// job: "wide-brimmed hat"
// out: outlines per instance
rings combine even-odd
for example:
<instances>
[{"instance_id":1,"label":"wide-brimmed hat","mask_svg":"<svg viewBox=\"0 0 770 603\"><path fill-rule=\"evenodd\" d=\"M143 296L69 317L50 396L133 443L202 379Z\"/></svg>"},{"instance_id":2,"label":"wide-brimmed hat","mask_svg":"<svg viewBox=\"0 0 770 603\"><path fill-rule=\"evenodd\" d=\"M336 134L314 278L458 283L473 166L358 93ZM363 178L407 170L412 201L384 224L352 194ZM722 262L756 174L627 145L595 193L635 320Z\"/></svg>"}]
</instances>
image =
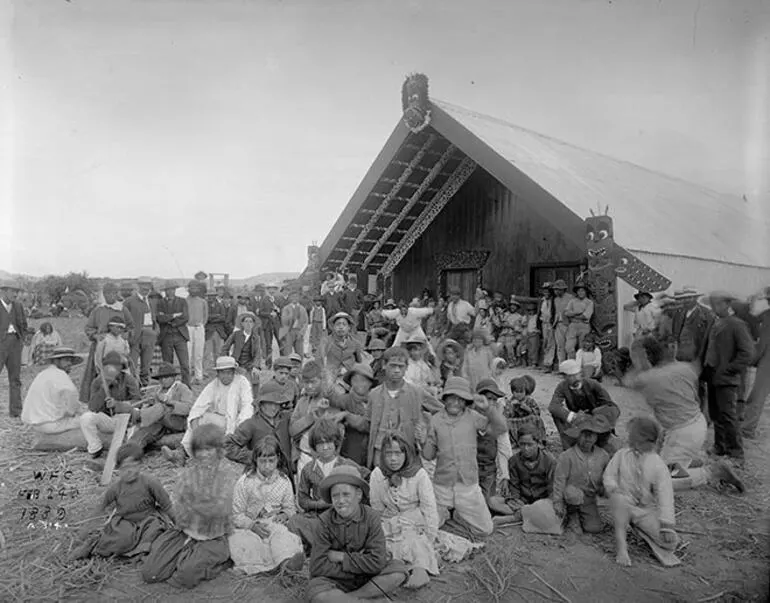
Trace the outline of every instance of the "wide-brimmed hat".
<instances>
[{"instance_id":1,"label":"wide-brimmed hat","mask_svg":"<svg viewBox=\"0 0 770 603\"><path fill-rule=\"evenodd\" d=\"M451 339L446 339L440 343L436 350L437 358L438 356L439 361L443 362L445 352L448 347L452 347L455 351L458 357L458 358L462 358L464 350L463 346L455 340Z\"/></svg>"},{"instance_id":2,"label":"wide-brimmed hat","mask_svg":"<svg viewBox=\"0 0 770 603\"><path fill-rule=\"evenodd\" d=\"M242 323L245 318L251 318L256 325L257 321L257 317L252 311L247 311L237 316L235 324L236 328L243 329Z\"/></svg>"},{"instance_id":3,"label":"wide-brimmed hat","mask_svg":"<svg viewBox=\"0 0 770 603\"><path fill-rule=\"evenodd\" d=\"M565 435L572 438L577 438L582 431L590 431L600 435L612 431L612 426L608 418L602 414L597 415L586 415L572 423L569 428L564 431Z\"/></svg>"},{"instance_id":4,"label":"wide-brimmed hat","mask_svg":"<svg viewBox=\"0 0 770 603\"><path fill-rule=\"evenodd\" d=\"M367 378L372 382L374 382L374 374L372 369L370 365L365 363L356 363L349 371L345 373L343 379L346 383L350 384L351 380L354 375L360 375Z\"/></svg>"},{"instance_id":5,"label":"wide-brimmed hat","mask_svg":"<svg viewBox=\"0 0 770 603\"><path fill-rule=\"evenodd\" d=\"M732 302L738 299L738 296L728 291L724 290L716 290L702 296L699 301L703 301L701 302L711 308L711 299L716 299L728 301Z\"/></svg>"},{"instance_id":6,"label":"wide-brimmed hat","mask_svg":"<svg viewBox=\"0 0 770 603\"><path fill-rule=\"evenodd\" d=\"M471 402L474 400L469 381L461 377L454 376L447 378L441 397L442 401L447 395L456 395L467 402Z\"/></svg>"},{"instance_id":7,"label":"wide-brimmed hat","mask_svg":"<svg viewBox=\"0 0 770 603\"><path fill-rule=\"evenodd\" d=\"M681 299L688 299L686 298L677 298L670 295L666 293L661 293L655 297L655 301L658 306L663 309L673 306L678 306Z\"/></svg>"},{"instance_id":8,"label":"wide-brimmed hat","mask_svg":"<svg viewBox=\"0 0 770 603\"><path fill-rule=\"evenodd\" d=\"M238 367L237 361L233 357L227 356L221 356L216 359L215 368L214 366L215 371L235 369Z\"/></svg>"},{"instance_id":9,"label":"wide-brimmed hat","mask_svg":"<svg viewBox=\"0 0 770 603\"><path fill-rule=\"evenodd\" d=\"M0 280L0 290L6 290L23 291L24 289L22 285L17 281L12 280L8 279L3 279L5 280Z\"/></svg>"},{"instance_id":10,"label":"wide-brimmed hat","mask_svg":"<svg viewBox=\"0 0 770 603\"><path fill-rule=\"evenodd\" d=\"M638 290L634 295L634 299L638 301L642 296L646 296L652 299L653 297L651 293L647 291L642 290Z\"/></svg>"},{"instance_id":11,"label":"wide-brimmed hat","mask_svg":"<svg viewBox=\"0 0 770 603\"><path fill-rule=\"evenodd\" d=\"M138 278L136 282L137 285L141 285L152 286L153 284L152 280L151 280L147 278Z\"/></svg>"},{"instance_id":12,"label":"wide-brimmed hat","mask_svg":"<svg viewBox=\"0 0 770 603\"><path fill-rule=\"evenodd\" d=\"M177 290L178 286L176 282L171 280L165 280L162 285L162 289L165 291L171 289Z\"/></svg>"},{"instance_id":13,"label":"wide-brimmed hat","mask_svg":"<svg viewBox=\"0 0 770 603\"><path fill-rule=\"evenodd\" d=\"M161 362L153 376L154 378L158 379L166 377L176 376L181 373L180 368L168 362Z\"/></svg>"},{"instance_id":14,"label":"wide-brimmed hat","mask_svg":"<svg viewBox=\"0 0 770 603\"><path fill-rule=\"evenodd\" d=\"M52 361L58 359L70 359L74 365L79 364L83 362L83 359L75 353L74 349L69 347L56 347L53 351L47 360Z\"/></svg>"},{"instance_id":15,"label":"wide-brimmed hat","mask_svg":"<svg viewBox=\"0 0 770 603\"><path fill-rule=\"evenodd\" d=\"M272 282L273 283L269 283L266 285L266 289L280 289L280 285L276 283Z\"/></svg>"},{"instance_id":16,"label":"wide-brimmed hat","mask_svg":"<svg viewBox=\"0 0 770 603\"><path fill-rule=\"evenodd\" d=\"M694 287L689 286L685 286L681 289L675 291L673 295L674 299L679 300L695 298L701 297L702 294Z\"/></svg>"},{"instance_id":17,"label":"wide-brimmed hat","mask_svg":"<svg viewBox=\"0 0 770 603\"><path fill-rule=\"evenodd\" d=\"M113 292L117 293L118 291L118 285L111 281L107 281L109 282L105 282L102 286L102 293L107 292Z\"/></svg>"},{"instance_id":18,"label":"wide-brimmed hat","mask_svg":"<svg viewBox=\"0 0 770 603\"><path fill-rule=\"evenodd\" d=\"M381 350L383 351L387 349L387 345L384 341L380 339L375 338L371 339L367 347L367 351L372 351Z\"/></svg>"},{"instance_id":19,"label":"wide-brimmed hat","mask_svg":"<svg viewBox=\"0 0 770 603\"><path fill-rule=\"evenodd\" d=\"M562 279L558 279L552 283L550 288L554 290L565 290L565 292L568 288L566 282Z\"/></svg>"},{"instance_id":20,"label":"wide-brimmed hat","mask_svg":"<svg viewBox=\"0 0 770 603\"><path fill-rule=\"evenodd\" d=\"M255 404L259 404L265 402L282 405L291 402L291 397L286 388L282 386L277 382L272 379L261 386L254 401Z\"/></svg>"},{"instance_id":21,"label":"wide-brimmed hat","mask_svg":"<svg viewBox=\"0 0 770 603\"><path fill-rule=\"evenodd\" d=\"M583 282L577 282L573 287L573 293L577 293L577 290L581 288L585 290L587 295L591 295L591 289L587 283Z\"/></svg>"},{"instance_id":22,"label":"wide-brimmed hat","mask_svg":"<svg viewBox=\"0 0 770 603\"><path fill-rule=\"evenodd\" d=\"M493 379L489 378L481 379L476 386L476 393L480 394L484 394L488 392L493 394L499 398L505 395L500 389L497 383Z\"/></svg>"},{"instance_id":23,"label":"wide-brimmed hat","mask_svg":"<svg viewBox=\"0 0 770 603\"><path fill-rule=\"evenodd\" d=\"M331 490L334 485L341 484L347 484L358 488L362 490L365 497L368 496L369 486L366 481L361 478L359 471L355 466L349 465L340 465L333 468L329 475L322 480L319 486L319 492L323 500L331 505Z\"/></svg>"},{"instance_id":24,"label":"wide-brimmed hat","mask_svg":"<svg viewBox=\"0 0 770 603\"><path fill-rule=\"evenodd\" d=\"M285 356L281 356L276 359L273 363L273 369L280 368L285 368L290 369L294 367L289 357Z\"/></svg>"},{"instance_id":25,"label":"wide-brimmed hat","mask_svg":"<svg viewBox=\"0 0 770 603\"><path fill-rule=\"evenodd\" d=\"M548 281L546 281L540 286L540 290L546 289L550 290L552 287L552 283Z\"/></svg>"},{"instance_id":26,"label":"wide-brimmed hat","mask_svg":"<svg viewBox=\"0 0 770 603\"><path fill-rule=\"evenodd\" d=\"M581 373L581 366L576 360L572 359L567 360L563 361L559 364L559 373L566 375L576 375Z\"/></svg>"},{"instance_id":27,"label":"wide-brimmed hat","mask_svg":"<svg viewBox=\"0 0 770 603\"><path fill-rule=\"evenodd\" d=\"M108 326L118 326L124 329L126 328L126 323L124 319L120 316L114 316L109 319Z\"/></svg>"},{"instance_id":28,"label":"wide-brimmed hat","mask_svg":"<svg viewBox=\"0 0 770 603\"><path fill-rule=\"evenodd\" d=\"M299 362L300 364L304 361L301 355L295 352L291 353L288 357L290 361L294 363Z\"/></svg>"},{"instance_id":29,"label":"wide-brimmed hat","mask_svg":"<svg viewBox=\"0 0 770 603\"><path fill-rule=\"evenodd\" d=\"M118 366L122 368L125 365L126 361L123 355L115 351L111 351L104 355L102 362L103 366L111 365Z\"/></svg>"},{"instance_id":30,"label":"wide-brimmed hat","mask_svg":"<svg viewBox=\"0 0 770 603\"><path fill-rule=\"evenodd\" d=\"M400 344L404 346L415 345L420 345L424 346L428 344L427 337L419 332L415 332L407 339Z\"/></svg>"},{"instance_id":31,"label":"wide-brimmed hat","mask_svg":"<svg viewBox=\"0 0 770 603\"><path fill-rule=\"evenodd\" d=\"M331 317L328 322L329 326L333 326L337 320L341 319L345 319L351 327L354 326L354 321L351 315L345 312L338 312Z\"/></svg>"}]
</instances>

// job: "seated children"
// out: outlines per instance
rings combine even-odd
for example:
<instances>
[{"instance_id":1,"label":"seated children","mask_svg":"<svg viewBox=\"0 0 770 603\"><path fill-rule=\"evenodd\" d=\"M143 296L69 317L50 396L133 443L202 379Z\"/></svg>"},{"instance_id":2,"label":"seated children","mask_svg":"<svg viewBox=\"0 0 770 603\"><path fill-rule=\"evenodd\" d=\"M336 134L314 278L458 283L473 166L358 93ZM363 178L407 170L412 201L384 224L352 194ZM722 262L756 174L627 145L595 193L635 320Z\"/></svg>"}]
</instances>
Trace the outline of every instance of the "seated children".
<instances>
[{"instance_id":1,"label":"seated children","mask_svg":"<svg viewBox=\"0 0 770 603\"><path fill-rule=\"evenodd\" d=\"M254 450L249 471L239 479L235 486L233 496L233 524L235 529L228 539L231 558L236 568L250 575L267 572L283 564L296 571L305 563L300 538L285 527L289 519L296 513L292 485L285 473L285 462L277 439L268 435L260 440Z\"/></svg>"},{"instance_id":2,"label":"seated children","mask_svg":"<svg viewBox=\"0 0 770 603\"><path fill-rule=\"evenodd\" d=\"M372 509L380 512L388 550L394 559L408 564L411 569L410 577L404 586L408 588L420 588L428 583L431 575L439 575L438 560L434 545L438 530L438 515L432 483L415 452L414 448L397 431L385 436L378 466L370 475L370 497Z\"/></svg>"},{"instance_id":3,"label":"seated children","mask_svg":"<svg viewBox=\"0 0 770 603\"><path fill-rule=\"evenodd\" d=\"M80 535L84 542L73 555L74 560L92 555L103 557L120 556L133 556L149 552L152 543L160 533L171 527L169 518L162 514L170 514L172 504L168 494L160 482L154 476L140 472L140 464L143 453L138 444L130 442L123 445L118 451L115 464L119 469L119 480L111 484L103 496L102 502L93 519L103 514L113 504L115 509L108 522L97 534L88 535L93 526L91 521L87 522L81 530Z\"/></svg>"},{"instance_id":4,"label":"seated children","mask_svg":"<svg viewBox=\"0 0 770 603\"><path fill-rule=\"evenodd\" d=\"M320 516L315 541L312 547L310 562L310 579L305 596L310 603L344 603L366 598L377 598L398 588L406 578L407 568L400 562L390 559L386 546L386 540L378 513L361 503L364 495L368 495L369 487L354 467L342 465L334 468L322 482L320 488L323 499L332 506Z\"/></svg>"},{"instance_id":5,"label":"seated children","mask_svg":"<svg viewBox=\"0 0 770 603\"><path fill-rule=\"evenodd\" d=\"M309 433L316 420L328 416L336 415L341 418L340 413L329 406L329 401L322 393L322 368L316 361L310 360L303 366L301 374L303 393L299 399L290 419L289 428L293 449L291 462L296 462L296 474L298 479L305 465L313 460L313 452L309 442Z\"/></svg>"},{"instance_id":6,"label":"seated children","mask_svg":"<svg viewBox=\"0 0 770 603\"><path fill-rule=\"evenodd\" d=\"M407 339L403 344L406 348L409 356L409 360L406 372L404 377L405 381L411 384L425 389L433 395L436 395L438 390L437 385L438 380L431 365L426 361L425 357L427 350L427 341L424 335L414 334Z\"/></svg>"},{"instance_id":7,"label":"seated children","mask_svg":"<svg viewBox=\"0 0 770 603\"><path fill-rule=\"evenodd\" d=\"M259 390L255 404L255 411L252 417L241 423L232 434L226 437L225 446L225 455L230 460L248 467L252 464L253 453L259 441L269 435L275 437L279 442L282 454L287 461L286 469L289 475L293 476L293 466L290 461L292 448L289 433L289 423L290 413L287 409L290 403L287 392L276 381L270 380Z\"/></svg>"},{"instance_id":8,"label":"seated children","mask_svg":"<svg viewBox=\"0 0 770 603\"><path fill-rule=\"evenodd\" d=\"M584 336L581 348L577 351L575 359L581 369L582 373L584 379L594 379L601 382L602 376L602 356L600 348L596 345L594 337L591 334Z\"/></svg>"},{"instance_id":9,"label":"seated children","mask_svg":"<svg viewBox=\"0 0 770 603\"><path fill-rule=\"evenodd\" d=\"M514 516L514 520L521 520L521 510L522 506L531 504L538 500L551 497L552 492L553 480L556 464L556 460L545 450L537 439L537 429L531 424L524 424L519 428L518 439L519 450L511 457L508 466L509 479L501 486L501 494L494 499L495 508L505 509L501 514Z\"/></svg>"},{"instance_id":10,"label":"seated children","mask_svg":"<svg viewBox=\"0 0 770 603\"><path fill-rule=\"evenodd\" d=\"M479 381L491 377L491 368L493 359L497 356L490 342L490 337L486 330L473 329L471 340L471 344L465 351L463 363L463 377L469 381L471 389L474 390Z\"/></svg>"},{"instance_id":11,"label":"seated children","mask_svg":"<svg viewBox=\"0 0 770 603\"><path fill-rule=\"evenodd\" d=\"M629 567L631 563L627 550L626 531L630 523L641 530L662 548L673 551L678 545L678 537L675 530L674 494L671 475L665 463L655 450L660 436L659 426L653 419L646 417L635 417L628 422L628 436L629 446L621 449L613 456L606 468L603 480L605 491L610 500L617 547L616 563Z\"/></svg>"},{"instance_id":12,"label":"seated children","mask_svg":"<svg viewBox=\"0 0 770 603\"><path fill-rule=\"evenodd\" d=\"M494 511L492 498L498 490L498 486L508 479L508 462L512 455L512 450L509 436L506 430L495 437L485 429L477 432L479 483L488 505ZM502 414L504 400L504 395L491 378L480 381L476 388L476 393L486 398L490 406Z\"/></svg>"},{"instance_id":13,"label":"seated children","mask_svg":"<svg viewBox=\"0 0 770 603\"><path fill-rule=\"evenodd\" d=\"M511 398L507 400L503 414L506 420L512 447L515 449L519 447L518 440L519 429L524 425L531 425L534 430L536 441L542 444L546 442L545 427L539 407L527 392L530 388L530 384L526 377L518 377L511 380L510 384L511 392Z\"/></svg>"},{"instance_id":14,"label":"seated children","mask_svg":"<svg viewBox=\"0 0 770 603\"><path fill-rule=\"evenodd\" d=\"M493 532L493 523L480 486L477 460L477 431L488 430L491 436L495 438L506 430L505 422L498 410L490 405L485 397L479 396L474 399L468 381L459 377L449 377L441 396L445 407L431 418L426 441L422 452L424 459L437 461L434 479L434 490L438 507L439 525L443 525L450 517L450 509L454 509L454 520L469 528L472 535L486 536ZM475 409L471 408L475 401Z\"/></svg>"},{"instance_id":15,"label":"seated children","mask_svg":"<svg viewBox=\"0 0 770 603\"><path fill-rule=\"evenodd\" d=\"M462 346L458 342L451 339L446 339L437 347L437 355L439 363L440 383L442 388L445 384L449 377L462 377L464 351Z\"/></svg>"},{"instance_id":16,"label":"seated children","mask_svg":"<svg viewBox=\"0 0 770 603\"><path fill-rule=\"evenodd\" d=\"M184 469L177 483L174 509L176 529L165 531L154 541L142 567L142 578L149 583L167 581L177 587L192 588L205 580L211 580L231 566L230 555L227 537L231 530L232 492L226 485L227 478L222 466L223 454L224 429L211 423L194 428L190 442L192 459Z\"/></svg>"},{"instance_id":17,"label":"seated children","mask_svg":"<svg viewBox=\"0 0 770 603\"><path fill-rule=\"evenodd\" d=\"M567 431L568 437L577 438L576 443L559 456L554 474L553 489L553 503L556 514L561 518L567 518L572 514L578 514L583 531L589 533L602 532L603 526L595 498L604 492L602 476L609 461L609 455L604 449L596 446L598 435L611 432L611 425L604 415L583 415L575 420Z\"/></svg>"},{"instance_id":18,"label":"seated children","mask_svg":"<svg viewBox=\"0 0 770 603\"><path fill-rule=\"evenodd\" d=\"M333 395L330 401L333 406L343 411L337 419L345 423L344 437L340 454L361 466L366 466L369 437L369 425L365 418L369 402L368 399L369 393L374 384L374 376L371 368L365 364L356 364L345 374L344 380L349 387L348 393Z\"/></svg>"},{"instance_id":19,"label":"seated children","mask_svg":"<svg viewBox=\"0 0 770 603\"><path fill-rule=\"evenodd\" d=\"M385 372L383 355L387 347L384 341L380 339L371 339L366 350L372 357L371 366L370 364L373 373L374 381L373 387L375 387L383 382L385 378Z\"/></svg>"}]
</instances>

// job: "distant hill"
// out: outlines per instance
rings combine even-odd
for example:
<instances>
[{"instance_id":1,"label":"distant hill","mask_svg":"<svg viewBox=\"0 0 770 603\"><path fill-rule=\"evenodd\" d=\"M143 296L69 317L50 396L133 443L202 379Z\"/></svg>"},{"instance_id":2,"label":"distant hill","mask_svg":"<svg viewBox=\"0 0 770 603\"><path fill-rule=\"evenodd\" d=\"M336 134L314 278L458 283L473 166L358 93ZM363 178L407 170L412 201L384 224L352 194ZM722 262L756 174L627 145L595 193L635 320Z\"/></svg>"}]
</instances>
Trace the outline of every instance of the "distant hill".
<instances>
[{"instance_id":1,"label":"distant hill","mask_svg":"<svg viewBox=\"0 0 770 603\"><path fill-rule=\"evenodd\" d=\"M286 280L291 280L295 279L299 276L299 272L282 272L278 273L267 273L241 279L230 278L230 287L246 287L250 288L260 283L267 284L272 282L281 283Z\"/></svg>"}]
</instances>

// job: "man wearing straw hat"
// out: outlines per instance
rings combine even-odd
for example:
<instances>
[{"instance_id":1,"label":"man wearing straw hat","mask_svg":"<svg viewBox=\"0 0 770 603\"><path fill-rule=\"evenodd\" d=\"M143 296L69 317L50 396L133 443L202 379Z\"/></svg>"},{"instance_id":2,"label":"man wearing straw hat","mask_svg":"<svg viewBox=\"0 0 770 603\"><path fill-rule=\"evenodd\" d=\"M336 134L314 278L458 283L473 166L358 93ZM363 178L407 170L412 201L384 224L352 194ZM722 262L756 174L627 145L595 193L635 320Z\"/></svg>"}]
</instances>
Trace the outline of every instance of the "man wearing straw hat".
<instances>
[{"instance_id":1,"label":"man wearing straw hat","mask_svg":"<svg viewBox=\"0 0 770 603\"><path fill-rule=\"evenodd\" d=\"M124 306L131 314L134 324L134 329L129 333L130 354L133 365L139 368L140 382L142 386L148 385L150 376L150 368L159 329L152 307L149 301L148 296L152 289L152 282L146 279L140 279L137 283L138 289L131 294L124 302Z\"/></svg>"},{"instance_id":2,"label":"man wearing straw hat","mask_svg":"<svg viewBox=\"0 0 770 603\"><path fill-rule=\"evenodd\" d=\"M672 320L672 333L676 346L676 360L685 362L700 361L705 351L705 345L706 337L714 320L714 315L709 309L696 302L702 294L692 287L685 287L674 292L674 297L679 307L675 310Z\"/></svg>"},{"instance_id":3,"label":"man wearing straw hat","mask_svg":"<svg viewBox=\"0 0 770 603\"><path fill-rule=\"evenodd\" d=\"M8 373L10 398L9 403L9 413L12 418L18 418L22 412L21 385L21 372L23 343L27 333L27 322L23 306L17 301L18 293L23 290L18 284L8 281L0 282L0 372L4 367Z\"/></svg>"},{"instance_id":4,"label":"man wearing straw hat","mask_svg":"<svg viewBox=\"0 0 770 603\"><path fill-rule=\"evenodd\" d=\"M69 374L72 367L81 363L83 359L75 354L73 348L57 347L49 358L50 365L38 374L32 382L25 397L21 417L22 422L30 427L37 435L50 435L70 432L77 438L80 434L80 422L78 416L82 410L78 398L78 391Z\"/></svg>"}]
</instances>

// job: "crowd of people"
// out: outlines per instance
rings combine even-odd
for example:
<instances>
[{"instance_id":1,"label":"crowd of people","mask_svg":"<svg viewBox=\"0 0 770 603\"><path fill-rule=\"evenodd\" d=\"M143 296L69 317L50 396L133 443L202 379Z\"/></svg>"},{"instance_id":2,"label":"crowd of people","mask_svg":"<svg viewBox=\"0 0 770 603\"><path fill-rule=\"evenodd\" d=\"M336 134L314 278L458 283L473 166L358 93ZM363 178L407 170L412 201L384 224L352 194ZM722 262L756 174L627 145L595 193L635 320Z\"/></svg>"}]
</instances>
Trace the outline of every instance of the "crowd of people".
<instances>
[{"instance_id":1,"label":"crowd of people","mask_svg":"<svg viewBox=\"0 0 770 603\"><path fill-rule=\"evenodd\" d=\"M167 581L190 588L232 566L250 575L310 564L309 601L341 601L382 596L400 586L418 589L439 573L439 561L459 561L502 523L522 521L524 531L559 534L572 518L588 534L605 529L596 501L607 497L615 530L618 564L630 565L625 536L632 524L664 550L676 550L675 491L710 485L744 488L737 471L743 457L742 437L754 437L770 381L770 287L743 307L730 293L682 290L670 298L637 293L634 338L622 384L643 393L653 414L631 418L625 444L614 431L622 412L602 383L601 352L591 342L593 304L589 284L579 283L571 296L562 281L546 284L539 300L479 291L473 304L453 289L447 299L432 299L429 291L408 303L368 299L354 283L330 274L315 298L306 290L281 291L278 285L233 297L223 287L208 295L202 284L190 283L187 299L176 297L177 283L165 282L160 299L146 282L120 302L115 287L104 285L104 303L92 311L85 328L92 344L80 389L68 375L84 359L61 344L48 352L48 367L34 378L22 405L12 386L10 411L45 440L75 442L98 460L115 428L117 415L128 414L133 428L118 454L120 478L109 487L95 516L114 506L109 523L86 522L76 556L144 555L142 574L147 582ZM7 355L27 326L13 299L14 287L3 285L0 312L2 357L13 380ZM535 368L562 376L548 407L563 451L552 454L536 392ZM140 464L145 453L165 441L164 458L182 467L173 498ZM531 372L504 382L505 366L529 367ZM704 455L709 420L714 426L714 449ZM192 387L206 378L205 365L215 374L196 397ZM153 358L158 345L163 361Z\"/></svg>"}]
</instances>

